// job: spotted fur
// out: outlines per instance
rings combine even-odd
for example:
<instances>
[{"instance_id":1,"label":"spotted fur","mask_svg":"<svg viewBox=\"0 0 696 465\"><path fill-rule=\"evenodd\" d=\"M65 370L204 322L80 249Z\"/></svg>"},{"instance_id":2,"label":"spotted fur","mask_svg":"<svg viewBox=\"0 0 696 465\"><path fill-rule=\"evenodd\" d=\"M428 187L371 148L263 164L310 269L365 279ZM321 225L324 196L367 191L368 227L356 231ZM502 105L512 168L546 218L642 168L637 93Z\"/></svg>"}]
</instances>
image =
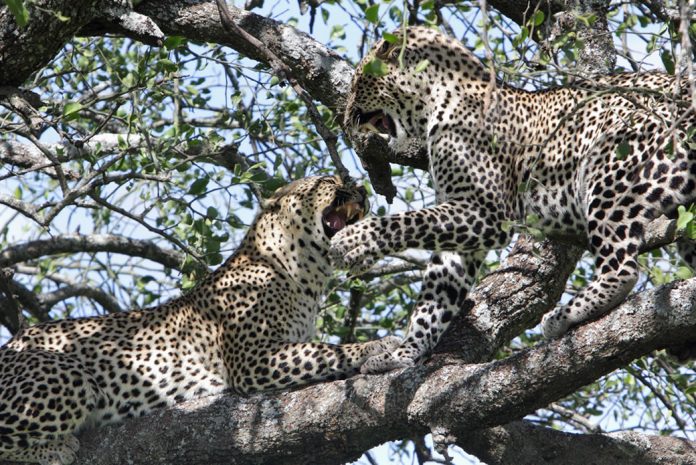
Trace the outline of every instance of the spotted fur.
<instances>
[{"instance_id":1,"label":"spotted fur","mask_svg":"<svg viewBox=\"0 0 696 465\"><path fill-rule=\"evenodd\" d=\"M529 92L497 83L480 61L462 44L431 29L408 28L403 51L401 35L392 43L381 40L359 66L353 81L346 113L346 124L354 130L374 131L387 138L392 149L407 156L426 148L437 199L437 206L363 221L340 232L332 240L332 256L340 266L363 269L381 257L413 247L439 252L425 271L422 293L414 308L406 338L394 353L378 355L363 365L363 371L381 371L412 364L435 345L470 288L487 250L504 247L512 237L505 222L524 222L527 217L539 218L533 226L550 234L584 236L597 268L594 280L571 300L545 316L541 325L546 338L560 337L572 326L601 315L620 303L635 285L638 275L637 256L648 222L662 214L673 216L677 206L696 202L696 152L685 133L696 124L693 110L674 96L686 97L686 87L675 88L675 78L661 73L617 75L541 92ZM377 76L364 72L364 65L377 57L387 66L387 75ZM693 242L683 241L677 246L691 267L696 264Z\"/></svg>"},{"instance_id":2,"label":"spotted fur","mask_svg":"<svg viewBox=\"0 0 696 465\"><path fill-rule=\"evenodd\" d=\"M57 321L31 326L0 349L0 459L58 465L71 463L80 444L72 434L86 424L111 422L128 417L138 416L188 398L231 389L239 393L296 386L318 381L344 378L357 373L365 358L396 348L398 339L391 337L373 342L337 345L310 342L320 301L333 269L328 260L329 239L336 231L360 218L367 207L364 189L345 185L334 177L314 177L295 182L277 192L258 216L237 251L226 262L189 293L159 307L98 317Z\"/></svg>"}]
</instances>

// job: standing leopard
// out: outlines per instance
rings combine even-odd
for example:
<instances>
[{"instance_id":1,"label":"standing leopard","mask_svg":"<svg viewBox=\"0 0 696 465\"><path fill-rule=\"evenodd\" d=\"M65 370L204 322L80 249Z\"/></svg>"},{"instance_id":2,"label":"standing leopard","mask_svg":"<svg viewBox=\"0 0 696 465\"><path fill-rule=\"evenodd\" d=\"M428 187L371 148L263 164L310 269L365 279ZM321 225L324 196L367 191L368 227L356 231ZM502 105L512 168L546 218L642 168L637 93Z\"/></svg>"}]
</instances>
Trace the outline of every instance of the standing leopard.
<instances>
[{"instance_id":1,"label":"standing leopard","mask_svg":"<svg viewBox=\"0 0 696 465\"><path fill-rule=\"evenodd\" d=\"M673 217L678 206L696 202L696 154L693 137L696 121L684 83L680 89L674 77L659 73L618 75L541 92L530 92L498 83L485 67L463 44L431 29L412 27L392 41L380 40L358 66L349 97L345 122L349 132L372 131L387 139L391 148L403 156L413 156L425 148L438 205L384 217L371 217L339 232L332 240L332 257L338 265L360 271L385 255L412 248L437 251L424 273L421 295L415 305L405 339L396 352L377 355L363 364L363 372L378 372L410 365L432 349L461 305L488 250L504 247L512 238L508 222L523 223L527 217L537 219L533 226L549 234L582 236L594 258L595 278L569 302L544 316L541 327L545 338L558 338L572 326L600 316L621 302L634 286L638 277L637 254L643 242L647 224L662 213ZM696 266L695 242L683 239L677 246L682 257L692 267ZM383 61L386 73L373 74L367 64L376 59Z\"/></svg>"},{"instance_id":2,"label":"standing leopard","mask_svg":"<svg viewBox=\"0 0 696 465\"><path fill-rule=\"evenodd\" d=\"M279 190L265 205L234 254L188 294L155 308L91 318L72 319L34 325L16 336L0 349L0 459L39 463L43 465L64 465L73 462L79 443L73 433L86 424L105 423L136 416L193 396L216 393L228 389L241 393L295 386L354 375L369 356L394 349L398 345L393 337L365 343L337 345L310 342L320 301L332 271L328 258L330 238L341 229L362 217L367 207L365 189L344 185L338 177L315 177L299 180Z\"/></svg>"}]
</instances>

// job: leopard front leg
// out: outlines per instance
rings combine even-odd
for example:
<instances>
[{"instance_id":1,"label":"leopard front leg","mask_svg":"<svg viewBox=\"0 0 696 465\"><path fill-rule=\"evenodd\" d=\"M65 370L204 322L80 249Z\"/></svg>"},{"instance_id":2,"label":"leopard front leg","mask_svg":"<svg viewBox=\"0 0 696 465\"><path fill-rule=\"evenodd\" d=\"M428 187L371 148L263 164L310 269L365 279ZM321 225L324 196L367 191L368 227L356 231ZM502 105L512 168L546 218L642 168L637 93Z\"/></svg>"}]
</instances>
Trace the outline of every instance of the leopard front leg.
<instances>
[{"instance_id":1,"label":"leopard front leg","mask_svg":"<svg viewBox=\"0 0 696 465\"><path fill-rule=\"evenodd\" d=\"M503 246L510 240L510 232L503 231L502 224L505 218L502 205L499 209L495 206L473 198L445 202L436 206L414 211L403 212L385 217L371 217L343 229L332 238L330 256L336 267L349 269L357 273L364 271L384 256L411 248L435 251L447 251L471 254ZM477 206L483 203L485 207Z\"/></svg>"},{"instance_id":2,"label":"leopard front leg","mask_svg":"<svg viewBox=\"0 0 696 465\"><path fill-rule=\"evenodd\" d=\"M433 349L453 318L458 313L469 290L473 285L479 268L485 257L485 252L462 254L445 252L434 255L424 273L421 293L411 315L408 329L404 340L394 352L387 352L370 357L361 368L361 373L379 373L413 365Z\"/></svg>"},{"instance_id":3,"label":"leopard front leg","mask_svg":"<svg viewBox=\"0 0 696 465\"><path fill-rule=\"evenodd\" d=\"M236 391L243 393L305 385L313 382L329 380L344 379L359 373L361 365L369 358L378 354L391 352L399 346L401 339L393 335L381 339L362 343L343 344L339 345L309 342L305 343L276 342L272 341L256 343L253 347L239 347L233 357L233 363L231 371L233 378L231 384ZM239 358L239 353L245 354Z\"/></svg>"}]
</instances>

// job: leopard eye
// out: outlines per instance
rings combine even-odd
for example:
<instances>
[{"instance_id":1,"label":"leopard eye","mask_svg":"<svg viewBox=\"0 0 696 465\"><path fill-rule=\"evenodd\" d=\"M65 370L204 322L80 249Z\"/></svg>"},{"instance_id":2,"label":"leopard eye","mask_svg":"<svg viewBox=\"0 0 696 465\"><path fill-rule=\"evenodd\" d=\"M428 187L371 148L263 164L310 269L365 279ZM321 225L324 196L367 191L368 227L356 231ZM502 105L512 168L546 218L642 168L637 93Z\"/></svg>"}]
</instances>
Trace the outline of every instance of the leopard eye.
<instances>
[{"instance_id":1,"label":"leopard eye","mask_svg":"<svg viewBox=\"0 0 696 465\"><path fill-rule=\"evenodd\" d=\"M377 58L384 59L387 57L388 50L391 44L385 40L383 40L382 43L379 48L375 51L375 55Z\"/></svg>"},{"instance_id":2,"label":"leopard eye","mask_svg":"<svg viewBox=\"0 0 696 465\"><path fill-rule=\"evenodd\" d=\"M385 61L389 60L398 55L400 49L398 45L389 42L384 39L379 47L375 52L375 57Z\"/></svg>"}]
</instances>

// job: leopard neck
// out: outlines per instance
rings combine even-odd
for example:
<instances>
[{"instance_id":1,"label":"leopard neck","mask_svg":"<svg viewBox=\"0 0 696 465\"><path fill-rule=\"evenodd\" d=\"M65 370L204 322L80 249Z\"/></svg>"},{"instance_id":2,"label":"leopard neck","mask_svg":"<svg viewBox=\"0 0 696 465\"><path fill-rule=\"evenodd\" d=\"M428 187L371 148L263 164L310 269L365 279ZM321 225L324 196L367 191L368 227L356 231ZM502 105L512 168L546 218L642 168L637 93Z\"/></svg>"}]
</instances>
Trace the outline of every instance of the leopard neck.
<instances>
[{"instance_id":1,"label":"leopard neck","mask_svg":"<svg viewBox=\"0 0 696 465\"><path fill-rule=\"evenodd\" d=\"M280 212L262 212L251 227L235 255L251 261L262 261L272 267L276 271L288 276L295 282L299 284L309 292L316 293L323 291L332 273L332 268L328 259L328 241L321 227L312 228L303 223L301 217L297 217Z\"/></svg>"}]
</instances>

